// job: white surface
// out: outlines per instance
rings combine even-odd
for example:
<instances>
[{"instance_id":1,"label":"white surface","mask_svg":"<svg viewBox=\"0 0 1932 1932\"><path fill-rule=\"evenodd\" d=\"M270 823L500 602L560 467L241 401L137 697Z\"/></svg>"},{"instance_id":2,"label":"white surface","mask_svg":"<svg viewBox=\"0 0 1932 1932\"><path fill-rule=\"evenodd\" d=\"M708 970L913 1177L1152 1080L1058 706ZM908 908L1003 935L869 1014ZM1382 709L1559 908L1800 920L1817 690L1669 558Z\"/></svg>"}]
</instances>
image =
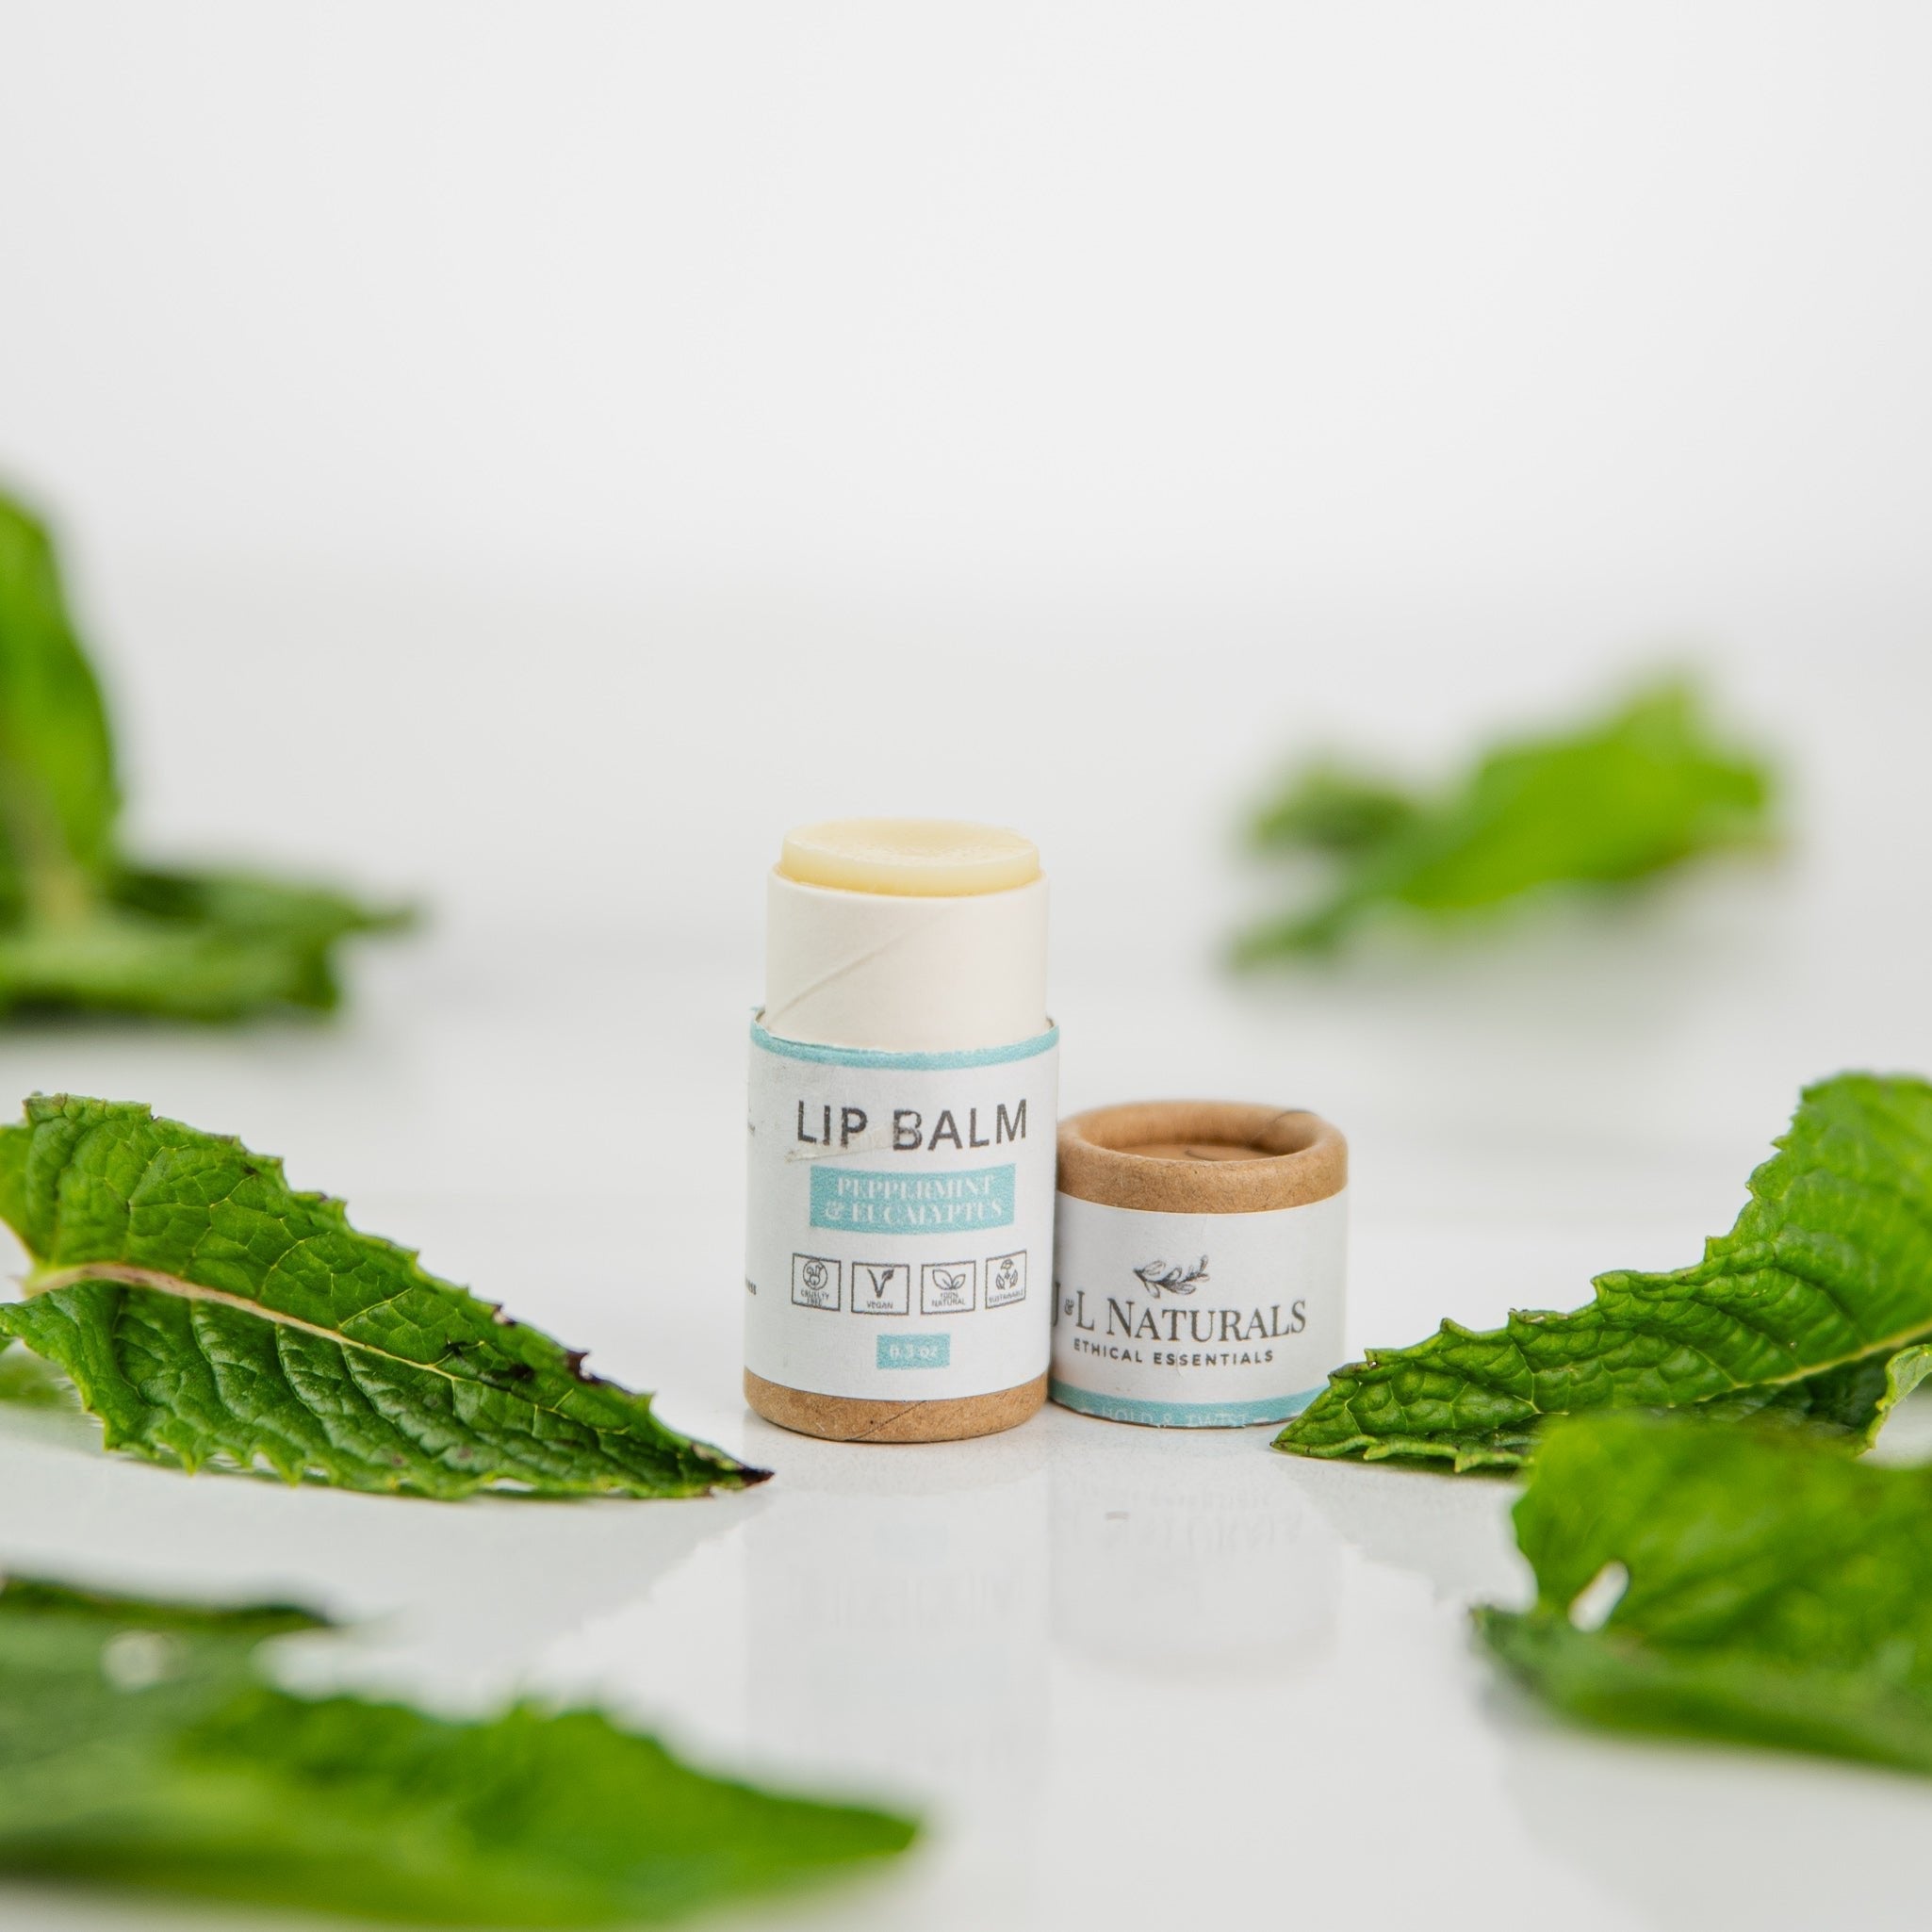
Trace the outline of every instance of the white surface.
<instances>
[{"instance_id":1,"label":"white surface","mask_svg":"<svg viewBox=\"0 0 1932 1932\"><path fill-rule=\"evenodd\" d=\"M369 1623L356 1674L466 1706L532 1684L597 1692L719 1764L919 1805L934 1824L918 1863L814 1924L921 1931L1422 1920L1448 1932L1517 1916L1586 1930L1921 1924L1928 1786L1827 1766L1611 1743L1557 1730L1499 1691L1465 1639L1465 1604L1520 1588L1499 1487L1273 1458L1260 1434L1159 1437L1056 1413L1001 1441L925 1450L839 1450L755 1426L737 1400L745 1016L757 998L761 881L784 826L847 811L994 816L1036 834L1052 877L1065 1105L1189 1092L1318 1105L1352 1139L1351 1346L1578 1298L1597 1269L1677 1264L1727 1220L1800 1082L1851 1064L1931 1069L1932 590L1924 535L1932 485L1932 11L1911 5L805 7L1 3L0 461L64 511L121 712L140 843L299 860L429 897L437 925L363 958L342 1024L220 1035L102 1028L0 1032L0 1096L41 1086L136 1097L278 1153L378 1229L663 1394L664 1412L777 1467L756 1496L696 1505L434 1508L109 1464L58 1425L0 1417L0 1561L150 1588L293 1590ZM1639 652L1693 648L1739 716L1787 752L1796 839L1786 857L1482 948L1248 985L1220 976L1214 948L1265 888L1227 860L1236 806L1288 750L1339 738L1432 763L1491 726L1583 703ZM22 1932L207 1921L15 1889L0 1910ZM644 827L681 828L646 869Z\"/></svg>"}]
</instances>

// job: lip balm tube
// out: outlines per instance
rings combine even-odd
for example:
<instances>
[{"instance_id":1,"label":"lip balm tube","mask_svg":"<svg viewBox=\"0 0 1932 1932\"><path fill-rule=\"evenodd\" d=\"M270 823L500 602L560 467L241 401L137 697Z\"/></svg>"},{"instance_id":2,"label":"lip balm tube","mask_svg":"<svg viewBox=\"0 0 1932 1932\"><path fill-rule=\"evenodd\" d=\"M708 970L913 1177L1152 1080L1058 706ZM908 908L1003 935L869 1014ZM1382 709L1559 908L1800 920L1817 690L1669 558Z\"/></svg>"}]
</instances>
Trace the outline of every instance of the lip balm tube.
<instances>
[{"instance_id":1,"label":"lip balm tube","mask_svg":"<svg viewBox=\"0 0 1932 1932\"><path fill-rule=\"evenodd\" d=\"M775 1424L827 1438L885 1442L941 1441L1004 1431L1033 1416L1046 1400L1055 1203L1057 1032L1045 1011L1047 884L1032 842L1000 828L955 822L881 819L835 822L793 830L768 880L766 999L751 1027L745 1390L751 1408Z\"/></svg>"}]
</instances>

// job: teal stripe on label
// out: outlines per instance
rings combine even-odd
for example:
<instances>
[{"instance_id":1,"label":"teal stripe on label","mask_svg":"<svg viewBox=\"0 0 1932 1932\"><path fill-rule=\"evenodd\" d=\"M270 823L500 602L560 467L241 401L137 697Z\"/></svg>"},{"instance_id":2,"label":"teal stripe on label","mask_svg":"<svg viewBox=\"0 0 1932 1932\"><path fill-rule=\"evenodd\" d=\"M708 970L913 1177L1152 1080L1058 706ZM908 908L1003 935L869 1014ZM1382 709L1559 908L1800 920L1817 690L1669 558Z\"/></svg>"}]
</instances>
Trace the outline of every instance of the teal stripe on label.
<instances>
[{"instance_id":1,"label":"teal stripe on label","mask_svg":"<svg viewBox=\"0 0 1932 1932\"><path fill-rule=\"evenodd\" d=\"M1096 1394L1053 1379L1048 1389L1053 1400L1074 1411L1106 1419L1157 1427L1234 1427L1285 1421L1302 1412L1320 1391L1317 1389L1258 1400L1212 1403L1170 1402Z\"/></svg>"},{"instance_id":2,"label":"teal stripe on label","mask_svg":"<svg viewBox=\"0 0 1932 1932\"><path fill-rule=\"evenodd\" d=\"M939 1236L1011 1226L1015 1217L1015 1168L1012 1164L971 1170L926 1173L847 1169L823 1161L810 1169L810 1224L813 1228L897 1236Z\"/></svg>"},{"instance_id":3,"label":"teal stripe on label","mask_svg":"<svg viewBox=\"0 0 1932 1932\"><path fill-rule=\"evenodd\" d=\"M943 1368L949 1367L950 1334L943 1333L924 1334L879 1334L876 1339L876 1366L879 1368Z\"/></svg>"},{"instance_id":4,"label":"teal stripe on label","mask_svg":"<svg viewBox=\"0 0 1932 1932\"><path fill-rule=\"evenodd\" d=\"M779 1056L829 1065L897 1071L946 1071L1001 1064L1031 1058L1056 1049L1059 1038L1056 1025L1023 1040L986 1048L936 1052L895 1052L794 1041L768 1033L754 1016L750 1031L754 1047Z\"/></svg>"}]
</instances>

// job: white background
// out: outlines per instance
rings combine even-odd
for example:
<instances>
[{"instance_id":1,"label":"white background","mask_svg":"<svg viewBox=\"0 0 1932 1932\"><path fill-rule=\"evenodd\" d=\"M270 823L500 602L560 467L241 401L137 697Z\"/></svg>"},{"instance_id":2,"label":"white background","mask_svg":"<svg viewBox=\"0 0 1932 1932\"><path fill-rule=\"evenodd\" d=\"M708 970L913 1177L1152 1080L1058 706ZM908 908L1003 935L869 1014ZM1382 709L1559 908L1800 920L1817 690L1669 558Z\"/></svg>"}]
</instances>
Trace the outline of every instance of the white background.
<instances>
[{"instance_id":1,"label":"white background","mask_svg":"<svg viewBox=\"0 0 1932 1932\"><path fill-rule=\"evenodd\" d=\"M758 1497L686 1507L445 1510L106 1465L74 1430L11 1418L0 1439L0 1562L154 1586L293 1590L374 1620L364 1677L467 1705L530 1683L595 1690L712 1761L923 1808L932 1849L826 1924L931 1928L1414 1911L1445 1927L1494 1924L1498 1897L1585 1928L1830 1923L1855 1885L1861 1924L1917 1924L1924 1789L1848 1770L1576 1738L1501 1695L1464 1637L1463 1605L1520 1589L1498 1488L1273 1459L1254 1433L1179 1441L1056 1415L995 1444L890 1454L817 1447L753 1424L736 1399L744 1014L756 998L761 875L788 821L854 810L960 811L1033 831L1054 876L1067 1103L1188 1091L1319 1105L1355 1149L1351 1347L1580 1298L1596 1269L1678 1263L1724 1224L1801 1081L1853 1064L1927 1070L1932 681L1932 13L1909 5L1134 7L0 5L0 467L56 512L122 720L134 836L149 851L297 860L427 902L424 935L363 955L343 1023L220 1035L44 1026L0 1037L0 1094L57 1086L137 1097L290 1156L294 1175L663 1395L665 1413L778 1466ZM1221 936L1269 888L1235 853L1239 806L1296 750L1340 741L1438 769L1485 729L1583 706L1645 663L1688 659L1786 768L1792 839L1782 860L1673 886L1626 916L1563 915L1500 942L1241 984L1216 964ZM156 1914L12 1891L9 1925L148 1925Z\"/></svg>"}]
</instances>

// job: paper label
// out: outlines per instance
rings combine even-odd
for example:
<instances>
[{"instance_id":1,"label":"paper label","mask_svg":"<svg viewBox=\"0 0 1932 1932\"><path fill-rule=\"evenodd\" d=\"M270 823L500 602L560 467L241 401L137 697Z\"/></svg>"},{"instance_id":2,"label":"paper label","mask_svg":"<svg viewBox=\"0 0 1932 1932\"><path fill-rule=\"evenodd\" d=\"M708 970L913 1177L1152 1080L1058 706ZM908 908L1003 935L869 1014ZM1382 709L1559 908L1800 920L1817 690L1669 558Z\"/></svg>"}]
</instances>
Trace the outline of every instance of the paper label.
<instances>
[{"instance_id":1,"label":"paper label","mask_svg":"<svg viewBox=\"0 0 1932 1932\"><path fill-rule=\"evenodd\" d=\"M1306 1405L1343 1358L1346 1190L1322 1201L1285 1209L1247 1214L1166 1214L1114 1207L1062 1194L1057 1197L1051 1395L1064 1405L1113 1419L1169 1426L1230 1426L1286 1419Z\"/></svg>"},{"instance_id":2,"label":"paper label","mask_svg":"<svg viewBox=\"0 0 1932 1932\"><path fill-rule=\"evenodd\" d=\"M794 1390L868 1400L931 1400L991 1394L1032 1381L1048 1367L1056 1161L1057 1032L983 1052L895 1055L805 1045L774 1038L754 1025L750 1064L745 1364L758 1375Z\"/></svg>"}]
</instances>

